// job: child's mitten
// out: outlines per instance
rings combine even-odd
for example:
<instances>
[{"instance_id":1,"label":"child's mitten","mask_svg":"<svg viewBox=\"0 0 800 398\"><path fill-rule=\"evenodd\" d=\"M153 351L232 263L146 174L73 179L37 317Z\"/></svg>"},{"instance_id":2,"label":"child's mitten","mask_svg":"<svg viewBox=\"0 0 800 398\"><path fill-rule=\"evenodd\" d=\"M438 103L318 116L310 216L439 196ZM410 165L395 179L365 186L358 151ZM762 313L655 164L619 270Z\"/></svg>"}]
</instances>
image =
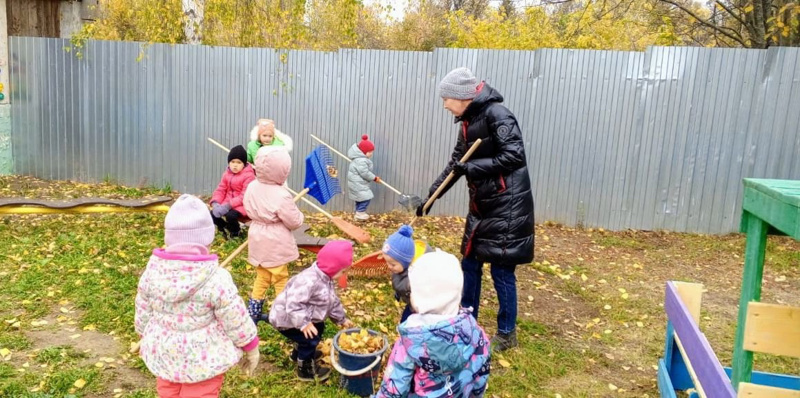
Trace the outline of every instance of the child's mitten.
<instances>
[{"instance_id":1,"label":"child's mitten","mask_svg":"<svg viewBox=\"0 0 800 398\"><path fill-rule=\"evenodd\" d=\"M258 365L260 354L257 346L249 351L245 351L241 364L242 368L248 376L251 376L255 371Z\"/></svg>"},{"instance_id":2,"label":"child's mitten","mask_svg":"<svg viewBox=\"0 0 800 398\"><path fill-rule=\"evenodd\" d=\"M214 213L214 216L220 218L224 216L226 214L231 210L231 205L228 203L220 205L215 209L218 213Z\"/></svg>"}]
</instances>

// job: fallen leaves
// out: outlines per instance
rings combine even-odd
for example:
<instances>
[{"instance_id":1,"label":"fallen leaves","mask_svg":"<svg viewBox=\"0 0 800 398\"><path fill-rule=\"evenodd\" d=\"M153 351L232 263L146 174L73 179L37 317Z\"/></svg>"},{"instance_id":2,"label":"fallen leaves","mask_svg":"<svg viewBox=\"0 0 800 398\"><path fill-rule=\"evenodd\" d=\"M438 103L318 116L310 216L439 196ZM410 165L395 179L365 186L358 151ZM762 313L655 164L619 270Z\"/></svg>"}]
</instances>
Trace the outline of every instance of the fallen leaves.
<instances>
[{"instance_id":1,"label":"fallen leaves","mask_svg":"<svg viewBox=\"0 0 800 398\"><path fill-rule=\"evenodd\" d=\"M505 368L509 368L511 365L512 364L508 361L504 359L500 359L499 361L498 359L498 363L501 367Z\"/></svg>"},{"instance_id":2,"label":"fallen leaves","mask_svg":"<svg viewBox=\"0 0 800 398\"><path fill-rule=\"evenodd\" d=\"M337 343L341 349L351 353L362 354L368 354L382 349L384 345L384 339L382 336L370 334L367 329L362 329L358 332L346 333L341 334Z\"/></svg>"}]
</instances>

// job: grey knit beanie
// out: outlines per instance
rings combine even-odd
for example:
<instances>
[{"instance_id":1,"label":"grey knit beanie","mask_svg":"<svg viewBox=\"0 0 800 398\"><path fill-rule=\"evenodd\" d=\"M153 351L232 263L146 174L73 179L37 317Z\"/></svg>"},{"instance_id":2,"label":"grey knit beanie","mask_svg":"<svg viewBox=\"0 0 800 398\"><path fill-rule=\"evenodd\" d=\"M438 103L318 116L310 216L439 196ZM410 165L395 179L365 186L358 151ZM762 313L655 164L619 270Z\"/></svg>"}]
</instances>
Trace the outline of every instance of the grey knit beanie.
<instances>
[{"instance_id":1,"label":"grey knit beanie","mask_svg":"<svg viewBox=\"0 0 800 398\"><path fill-rule=\"evenodd\" d=\"M474 99L477 95L477 80L473 73L466 67L460 67L449 72L442 80L439 84L439 93L442 98L447 98L463 100L469 100Z\"/></svg>"}]
</instances>

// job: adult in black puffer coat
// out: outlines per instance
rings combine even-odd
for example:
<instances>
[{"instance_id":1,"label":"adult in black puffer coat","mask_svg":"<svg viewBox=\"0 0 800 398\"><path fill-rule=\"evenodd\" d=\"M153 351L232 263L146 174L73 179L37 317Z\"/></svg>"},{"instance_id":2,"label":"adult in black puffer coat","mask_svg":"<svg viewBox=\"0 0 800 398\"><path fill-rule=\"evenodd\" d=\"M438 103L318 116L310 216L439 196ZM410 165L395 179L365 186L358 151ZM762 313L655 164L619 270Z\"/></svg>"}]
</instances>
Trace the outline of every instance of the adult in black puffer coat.
<instances>
[{"instance_id":1,"label":"adult in black puffer coat","mask_svg":"<svg viewBox=\"0 0 800 398\"><path fill-rule=\"evenodd\" d=\"M516 265L532 262L534 246L534 205L522 136L514 114L501 104L503 99L500 93L484 82L479 83L468 68L459 68L450 72L438 86L445 108L455 115L455 123L461 122L457 141L450 161L429 190L429 198L452 170L458 176L446 187L440 196L447 192L460 176L465 175L468 184L470 201L466 224L461 247L464 284L462 307L473 307L473 314L477 318L480 300L482 265L485 261L491 264L491 274L499 298L498 333L492 340L495 349L504 350L517 345L516 331L517 299L515 270ZM473 143L480 138L482 143L466 163L458 162ZM418 216L422 216L422 206L416 210Z\"/></svg>"}]
</instances>

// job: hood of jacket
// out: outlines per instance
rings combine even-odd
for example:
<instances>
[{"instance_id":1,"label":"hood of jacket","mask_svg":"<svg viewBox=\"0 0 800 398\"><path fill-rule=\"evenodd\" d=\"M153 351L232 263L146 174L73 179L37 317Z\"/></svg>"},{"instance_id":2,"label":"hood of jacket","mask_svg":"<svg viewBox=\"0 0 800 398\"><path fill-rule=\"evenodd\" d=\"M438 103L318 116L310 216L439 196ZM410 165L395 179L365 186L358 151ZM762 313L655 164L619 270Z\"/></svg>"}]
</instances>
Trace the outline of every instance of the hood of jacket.
<instances>
[{"instance_id":1,"label":"hood of jacket","mask_svg":"<svg viewBox=\"0 0 800 398\"><path fill-rule=\"evenodd\" d=\"M475 353L474 339L480 339L482 332L469 312L462 310L457 316L425 315L414 314L405 322L400 325L398 329L401 339L408 340L407 347L421 347L417 350L409 350L408 354L426 370L430 372L440 371L456 373L465 367Z\"/></svg>"},{"instance_id":2,"label":"hood of jacket","mask_svg":"<svg viewBox=\"0 0 800 398\"><path fill-rule=\"evenodd\" d=\"M150 293L154 296L162 297L165 302L177 302L185 300L200 290L219 268L217 264L217 256L210 254L184 254L170 253L162 249L155 249L149 265L151 269L151 276Z\"/></svg>"},{"instance_id":3,"label":"hood of jacket","mask_svg":"<svg viewBox=\"0 0 800 398\"><path fill-rule=\"evenodd\" d=\"M286 181L289 175L291 168L291 157L283 147L267 146L259 149L256 156L255 163L256 174L258 181L266 184L283 185Z\"/></svg>"},{"instance_id":4,"label":"hood of jacket","mask_svg":"<svg viewBox=\"0 0 800 398\"><path fill-rule=\"evenodd\" d=\"M363 158L367 158L367 156L358 148L357 144L353 144L348 150L347 156L352 159Z\"/></svg>"}]
</instances>

